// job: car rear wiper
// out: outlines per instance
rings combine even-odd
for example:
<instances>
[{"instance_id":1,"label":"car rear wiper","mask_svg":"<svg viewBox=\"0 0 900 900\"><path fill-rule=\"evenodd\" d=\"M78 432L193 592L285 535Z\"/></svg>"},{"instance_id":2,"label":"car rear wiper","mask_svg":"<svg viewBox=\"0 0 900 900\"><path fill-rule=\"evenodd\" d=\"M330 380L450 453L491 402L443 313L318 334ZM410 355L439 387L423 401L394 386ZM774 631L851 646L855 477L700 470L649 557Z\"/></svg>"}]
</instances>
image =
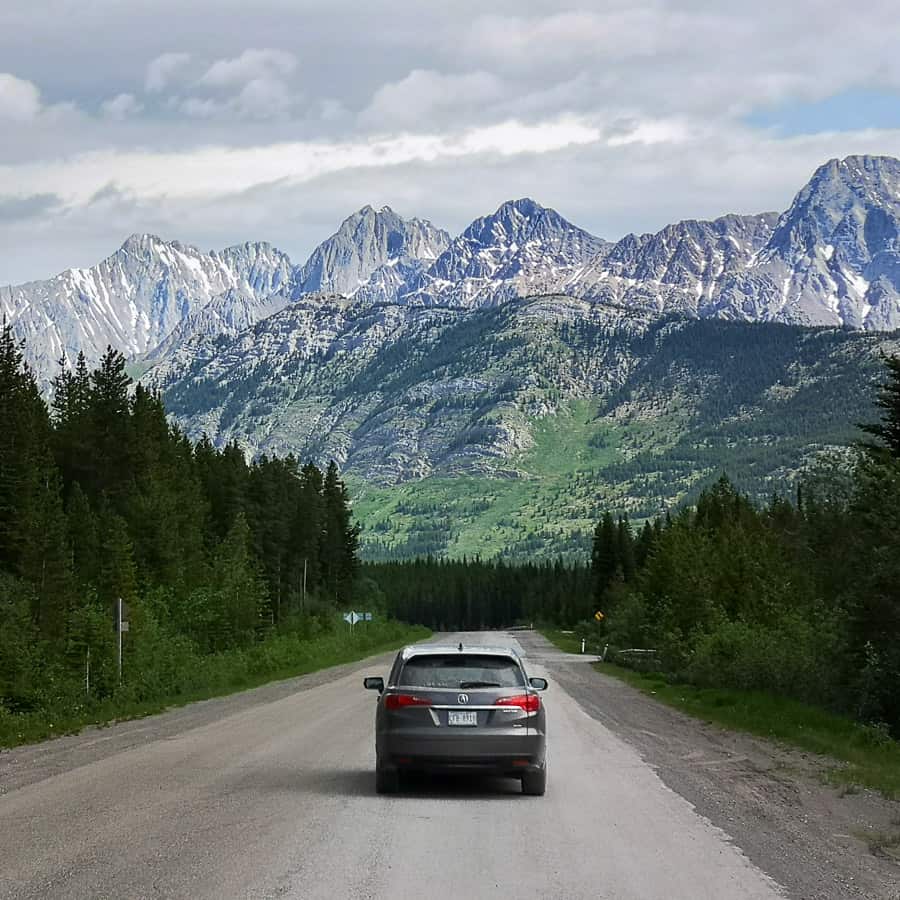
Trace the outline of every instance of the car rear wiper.
<instances>
[{"instance_id":1,"label":"car rear wiper","mask_svg":"<svg viewBox=\"0 0 900 900\"><path fill-rule=\"evenodd\" d=\"M501 687L502 685L496 682L482 681L465 681L459 684L460 689L486 688L493 687Z\"/></svg>"}]
</instances>

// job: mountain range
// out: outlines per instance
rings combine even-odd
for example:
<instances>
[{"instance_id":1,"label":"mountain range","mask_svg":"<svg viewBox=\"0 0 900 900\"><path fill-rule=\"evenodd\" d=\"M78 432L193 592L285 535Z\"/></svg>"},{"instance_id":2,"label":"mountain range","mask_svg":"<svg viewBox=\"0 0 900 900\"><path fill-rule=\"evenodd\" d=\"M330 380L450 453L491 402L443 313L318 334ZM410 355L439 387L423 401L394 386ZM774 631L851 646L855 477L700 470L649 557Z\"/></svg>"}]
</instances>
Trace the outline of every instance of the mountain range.
<instances>
[{"instance_id":1,"label":"mountain range","mask_svg":"<svg viewBox=\"0 0 900 900\"><path fill-rule=\"evenodd\" d=\"M0 289L0 308L20 337L45 389L63 356L71 362L79 350L94 364L108 344L124 351L147 383L162 390L174 418L193 437L207 432L218 444L235 439L251 453L286 453L339 460L358 493L360 508L379 529L366 539L387 554L429 546L429 515L395 510L396 497L433 497L432 506L476 524L470 535L442 520L433 527L438 552L483 552L530 546L526 521L516 531L513 498L542 496L570 525L541 539L545 550L586 526L601 501L640 515L683 498L742 441L754 451L730 469L759 493L779 477L797 472L819 449L849 441L851 432L837 427L838 415L865 415L866 380L876 376L878 353L897 344L891 332L900 327L900 160L859 155L821 165L785 212L682 221L653 234L629 235L613 243L594 236L530 199L510 201L453 237L429 222L366 206L351 216L299 266L267 243L250 243L210 253L147 235L133 236L113 255L92 269L70 270L49 280ZM563 485L591 470L595 480L574 517ZM644 474L614 481L611 467L636 464ZM815 407L825 395L834 398L830 409L806 410L798 397ZM743 387L736 358L756 373ZM681 468L660 466L673 451L683 457ZM753 423L745 437L732 439L744 421ZM747 357L746 347L766 358L764 366ZM733 348L731 358L718 352L722 340ZM700 459L702 446L723 451Z\"/></svg>"}]
</instances>

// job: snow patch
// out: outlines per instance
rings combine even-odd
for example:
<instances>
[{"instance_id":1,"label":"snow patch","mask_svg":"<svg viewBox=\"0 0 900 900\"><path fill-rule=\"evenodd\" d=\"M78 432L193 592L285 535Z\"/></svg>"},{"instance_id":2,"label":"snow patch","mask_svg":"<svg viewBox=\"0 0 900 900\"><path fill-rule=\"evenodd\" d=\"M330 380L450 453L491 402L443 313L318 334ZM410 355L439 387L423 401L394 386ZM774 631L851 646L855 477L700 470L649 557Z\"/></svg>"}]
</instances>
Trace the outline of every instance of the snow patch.
<instances>
[{"instance_id":1,"label":"snow patch","mask_svg":"<svg viewBox=\"0 0 900 900\"><path fill-rule=\"evenodd\" d=\"M870 283L860 275L855 275L846 271L842 273L847 281L859 296L864 297L869 287Z\"/></svg>"}]
</instances>

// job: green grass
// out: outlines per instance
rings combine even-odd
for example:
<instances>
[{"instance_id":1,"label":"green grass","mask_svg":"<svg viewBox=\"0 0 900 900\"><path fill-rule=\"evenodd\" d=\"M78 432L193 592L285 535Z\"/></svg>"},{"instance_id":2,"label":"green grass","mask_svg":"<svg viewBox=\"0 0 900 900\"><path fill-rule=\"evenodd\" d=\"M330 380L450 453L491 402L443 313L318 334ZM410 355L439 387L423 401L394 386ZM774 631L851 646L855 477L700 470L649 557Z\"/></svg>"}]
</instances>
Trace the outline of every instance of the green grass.
<instances>
[{"instance_id":1,"label":"green grass","mask_svg":"<svg viewBox=\"0 0 900 900\"><path fill-rule=\"evenodd\" d=\"M126 372L133 380L137 381L148 371L152 364L142 361L131 360L126 363Z\"/></svg>"},{"instance_id":2,"label":"green grass","mask_svg":"<svg viewBox=\"0 0 900 900\"><path fill-rule=\"evenodd\" d=\"M553 628L541 627L539 630L541 634L549 640L559 649L565 652L574 653L580 653L581 645L581 638L575 633L566 633L566 630Z\"/></svg>"},{"instance_id":3,"label":"green grass","mask_svg":"<svg viewBox=\"0 0 900 900\"><path fill-rule=\"evenodd\" d=\"M515 461L527 472L539 476L561 476L573 472L601 468L622 458L620 448L626 436L624 427L618 428L596 421L597 400L575 400L562 404L557 414L532 420L533 445Z\"/></svg>"},{"instance_id":4,"label":"green grass","mask_svg":"<svg viewBox=\"0 0 900 900\"><path fill-rule=\"evenodd\" d=\"M829 767L825 773L827 781L844 786L861 786L876 790L891 798L900 798L900 742L891 740L879 730L800 702L760 692L718 688L707 688L679 683L671 683L661 674L640 672L607 662L594 664L597 671L624 681L657 700L707 722L770 739L838 761L840 765ZM575 653L580 647L580 638L560 634L559 630L542 629L541 633L562 650Z\"/></svg>"},{"instance_id":5,"label":"green grass","mask_svg":"<svg viewBox=\"0 0 900 900\"><path fill-rule=\"evenodd\" d=\"M867 844L869 850L873 855L892 860L900 863L900 830L873 832L861 829L856 832L857 836Z\"/></svg>"},{"instance_id":6,"label":"green grass","mask_svg":"<svg viewBox=\"0 0 900 900\"><path fill-rule=\"evenodd\" d=\"M91 725L102 725L148 716L193 702L231 694L380 654L429 637L432 632L421 626L411 626L395 622L381 622L366 627L358 626L354 635L343 629L306 640L295 640L282 636L244 650L227 651L197 660L197 665L183 675L179 689L161 697L131 699L126 694L88 703L70 703L57 708L19 714L8 713L0 704L0 748L9 748L67 734L74 734Z\"/></svg>"},{"instance_id":7,"label":"green grass","mask_svg":"<svg viewBox=\"0 0 900 900\"><path fill-rule=\"evenodd\" d=\"M495 474L428 477L418 481L389 486L374 485L352 475L347 477L355 516L363 525L363 555L371 560L381 558L374 542L383 542L400 555L408 557L426 554L491 558L505 551L521 558L547 557L584 558L597 517L604 508L620 508L630 489L626 482L605 480L602 474L604 467L623 462L634 452L652 452L674 441L678 429L639 423L612 423L597 418L598 399L563 402L556 415L524 419L522 424L531 434L534 445L502 465Z\"/></svg>"}]
</instances>

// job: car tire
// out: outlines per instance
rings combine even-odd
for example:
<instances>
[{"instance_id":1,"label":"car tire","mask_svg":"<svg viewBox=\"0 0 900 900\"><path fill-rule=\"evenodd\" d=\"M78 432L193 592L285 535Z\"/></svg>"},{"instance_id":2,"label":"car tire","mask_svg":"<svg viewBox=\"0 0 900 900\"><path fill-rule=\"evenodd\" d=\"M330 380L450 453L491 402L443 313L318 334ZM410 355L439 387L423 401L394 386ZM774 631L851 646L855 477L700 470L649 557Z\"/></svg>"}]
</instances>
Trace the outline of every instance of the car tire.
<instances>
[{"instance_id":1,"label":"car tire","mask_svg":"<svg viewBox=\"0 0 900 900\"><path fill-rule=\"evenodd\" d=\"M376 794L391 794L396 793L399 789L399 772L395 769L388 769L376 764Z\"/></svg>"},{"instance_id":2,"label":"car tire","mask_svg":"<svg viewBox=\"0 0 900 900\"><path fill-rule=\"evenodd\" d=\"M531 796L542 796L545 794L547 773L546 768L541 769L526 773L522 777L522 790L523 794Z\"/></svg>"}]
</instances>

